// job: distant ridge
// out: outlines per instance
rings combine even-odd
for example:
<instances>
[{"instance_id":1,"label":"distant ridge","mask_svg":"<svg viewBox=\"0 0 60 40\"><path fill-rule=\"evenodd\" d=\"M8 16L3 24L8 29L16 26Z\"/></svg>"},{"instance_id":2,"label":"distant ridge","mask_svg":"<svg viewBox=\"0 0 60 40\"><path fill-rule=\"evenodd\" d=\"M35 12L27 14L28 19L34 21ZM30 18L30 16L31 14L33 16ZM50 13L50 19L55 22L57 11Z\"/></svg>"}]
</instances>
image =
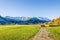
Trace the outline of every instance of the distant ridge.
<instances>
[{"instance_id":1,"label":"distant ridge","mask_svg":"<svg viewBox=\"0 0 60 40\"><path fill-rule=\"evenodd\" d=\"M0 24L32 24L43 23L51 21L51 20L46 18L40 17L31 17L33 18L29 17L12 17L8 16L4 17L0 16Z\"/></svg>"}]
</instances>

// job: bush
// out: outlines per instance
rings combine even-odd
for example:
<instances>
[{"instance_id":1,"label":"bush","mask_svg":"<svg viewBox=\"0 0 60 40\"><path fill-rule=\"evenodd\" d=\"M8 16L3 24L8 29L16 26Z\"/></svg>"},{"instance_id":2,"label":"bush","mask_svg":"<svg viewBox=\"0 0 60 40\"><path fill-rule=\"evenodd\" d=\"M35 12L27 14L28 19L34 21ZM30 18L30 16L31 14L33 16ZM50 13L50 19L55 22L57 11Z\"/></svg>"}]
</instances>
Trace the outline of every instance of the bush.
<instances>
[{"instance_id":1,"label":"bush","mask_svg":"<svg viewBox=\"0 0 60 40\"><path fill-rule=\"evenodd\" d=\"M45 27L45 25L41 25L41 27Z\"/></svg>"}]
</instances>

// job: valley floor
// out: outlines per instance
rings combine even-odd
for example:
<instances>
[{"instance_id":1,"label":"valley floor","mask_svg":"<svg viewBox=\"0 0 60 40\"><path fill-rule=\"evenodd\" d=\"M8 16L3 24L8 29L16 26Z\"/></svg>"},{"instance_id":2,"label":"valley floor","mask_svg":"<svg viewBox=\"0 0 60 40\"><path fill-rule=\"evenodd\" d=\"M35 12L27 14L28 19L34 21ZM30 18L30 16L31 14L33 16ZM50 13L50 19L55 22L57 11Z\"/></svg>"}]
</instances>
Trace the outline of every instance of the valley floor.
<instances>
[{"instance_id":1,"label":"valley floor","mask_svg":"<svg viewBox=\"0 0 60 40\"><path fill-rule=\"evenodd\" d=\"M58 27L40 27L40 25L0 25L0 40L60 40L60 27L56 26Z\"/></svg>"}]
</instances>

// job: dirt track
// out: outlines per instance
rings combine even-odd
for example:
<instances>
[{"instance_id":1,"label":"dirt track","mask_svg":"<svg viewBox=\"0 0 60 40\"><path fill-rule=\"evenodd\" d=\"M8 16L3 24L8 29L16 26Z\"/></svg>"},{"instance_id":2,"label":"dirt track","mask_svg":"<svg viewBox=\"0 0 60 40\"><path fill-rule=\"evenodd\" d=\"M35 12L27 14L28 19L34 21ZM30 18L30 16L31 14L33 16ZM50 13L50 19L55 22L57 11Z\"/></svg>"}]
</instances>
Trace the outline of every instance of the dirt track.
<instances>
[{"instance_id":1,"label":"dirt track","mask_svg":"<svg viewBox=\"0 0 60 40\"><path fill-rule=\"evenodd\" d=\"M54 40L54 38L50 32L44 27L41 27L40 31L34 36L33 40Z\"/></svg>"}]
</instances>

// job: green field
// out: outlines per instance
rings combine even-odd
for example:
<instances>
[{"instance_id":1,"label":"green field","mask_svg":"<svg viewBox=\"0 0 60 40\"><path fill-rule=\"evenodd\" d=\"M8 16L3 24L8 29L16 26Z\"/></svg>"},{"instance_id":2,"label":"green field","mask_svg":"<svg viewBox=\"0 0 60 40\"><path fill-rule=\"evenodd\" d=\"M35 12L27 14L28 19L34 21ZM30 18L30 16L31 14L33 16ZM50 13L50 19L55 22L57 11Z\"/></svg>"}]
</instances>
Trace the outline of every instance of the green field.
<instances>
[{"instance_id":1,"label":"green field","mask_svg":"<svg viewBox=\"0 0 60 40\"><path fill-rule=\"evenodd\" d=\"M30 25L2 25L4 26L0 25L0 40L28 40L34 36L39 30L40 28L38 26Z\"/></svg>"},{"instance_id":2,"label":"green field","mask_svg":"<svg viewBox=\"0 0 60 40\"><path fill-rule=\"evenodd\" d=\"M48 27L49 30L53 35L55 39L56 40L60 40L60 27Z\"/></svg>"}]
</instances>

